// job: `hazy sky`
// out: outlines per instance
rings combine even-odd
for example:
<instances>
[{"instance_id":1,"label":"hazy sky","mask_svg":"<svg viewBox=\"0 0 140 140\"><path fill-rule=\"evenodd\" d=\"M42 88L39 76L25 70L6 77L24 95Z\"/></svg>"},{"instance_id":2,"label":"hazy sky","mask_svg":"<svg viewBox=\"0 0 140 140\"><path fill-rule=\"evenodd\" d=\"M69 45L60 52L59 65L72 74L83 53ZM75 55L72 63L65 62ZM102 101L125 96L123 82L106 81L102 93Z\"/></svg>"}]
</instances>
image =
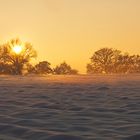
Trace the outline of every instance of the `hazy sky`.
<instances>
[{"instance_id":1,"label":"hazy sky","mask_svg":"<svg viewBox=\"0 0 140 140\"><path fill-rule=\"evenodd\" d=\"M31 42L36 50L38 51L38 61L43 60L47 60L53 64L53 66L61 62L66 61L81 72L85 72L85 68L93 52L103 47L111 47L119 49L126 52L135 53L140 53L140 0L0 0L0 43L3 43L8 40L17 37L21 38L21 40Z\"/></svg>"}]
</instances>

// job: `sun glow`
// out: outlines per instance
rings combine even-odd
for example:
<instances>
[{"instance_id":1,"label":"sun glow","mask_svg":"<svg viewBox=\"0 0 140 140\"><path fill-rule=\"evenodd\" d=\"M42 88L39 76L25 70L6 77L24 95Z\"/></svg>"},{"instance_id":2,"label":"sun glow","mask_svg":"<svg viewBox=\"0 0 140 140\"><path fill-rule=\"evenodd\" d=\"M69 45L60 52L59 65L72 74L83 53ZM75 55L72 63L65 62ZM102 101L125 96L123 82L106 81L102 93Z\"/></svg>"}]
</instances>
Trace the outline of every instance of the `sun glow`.
<instances>
[{"instance_id":1,"label":"sun glow","mask_svg":"<svg viewBox=\"0 0 140 140\"><path fill-rule=\"evenodd\" d=\"M22 46L18 45L17 45L13 47L13 52L17 53L15 54L20 54L22 52L23 48Z\"/></svg>"}]
</instances>

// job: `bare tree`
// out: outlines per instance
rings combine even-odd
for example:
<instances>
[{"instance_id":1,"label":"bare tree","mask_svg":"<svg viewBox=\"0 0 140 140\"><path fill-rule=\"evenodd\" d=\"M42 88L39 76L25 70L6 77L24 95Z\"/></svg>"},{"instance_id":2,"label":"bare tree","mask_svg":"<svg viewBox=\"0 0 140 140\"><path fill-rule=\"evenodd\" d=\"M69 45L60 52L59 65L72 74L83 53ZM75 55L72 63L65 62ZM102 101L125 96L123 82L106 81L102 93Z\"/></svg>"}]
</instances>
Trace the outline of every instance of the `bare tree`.
<instances>
[{"instance_id":1,"label":"bare tree","mask_svg":"<svg viewBox=\"0 0 140 140\"><path fill-rule=\"evenodd\" d=\"M73 75L78 74L78 71L74 69L72 69L70 65L69 65L65 62L62 63L54 68L54 73L57 74L62 75L60 74L69 75L75 74Z\"/></svg>"},{"instance_id":2,"label":"bare tree","mask_svg":"<svg viewBox=\"0 0 140 140\"><path fill-rule=\"evenodd\" d=\"M128 53L122 54L121 51L112 49L113 48L104 48L95 52L91 58L91 62L88 64L87 65L87 72L88 74L101 73L140 73L140 55L129 55Z\"/></svg>"},{"instance_id":3,"label":"bare tree","mask_svg":"<svg viewBox=\"0 0 140 140\"><path fill-rule=\"evenodd\" d=\"M38 74L49 74L53 72L50 66L51 64L47 61L43 61L41 62L40 62L36 65L35 65L34 69L35 67L35 72Z\"/></svg>"},{"instance_id":4,"label":"bare tree","mask_svg":"<svg viewBox=\"0 0 140 140\"><path fill-rule=\"evenodd\" d=\"M31 59L36 57L37 56L36 51L35 51L30 43L24 43L24 44L18 39L13 39L11 40L5 44L4 44L0 46L0 62L11 66L13 73L14 74L22 74L22 73L24 66L26 66L31 60Z\"/></svg>"},{"instance_id":5,"label":"bare tree","mask_svg":"<svg viewBox=\"0 0 140 140\"><path fill-rule=\"evenodd\" d=\"M132 62L131 69L131 73L140 73L140 55L133 55L132 57L131 55Z\"/></svg>"},{"instance_id":6,"label":"bare tree","mask_svg":"<svg viewBox=\"0 0 140 140\"><path fill-rule=\"evenodd\" d=\"M7 64L0 62L0 74L13 74L13 70L12 65Z\"/></svg>"},{"instance_id":7,"label":"bare tree","mask_svg":"<svg viewBox=\"0 0 140 140\"><path fill-rule=\"evenodd\" d=\"M91 58L89 59L91 59L91 63L87 65L87 73L91 73L89 74L96 73L110 73L114 71L115 73L115 65L117 65L119 56L120 56L121 52L119 50L115 50L111 48L103 48L95 52Z\"/></svg>"}]
</instances>

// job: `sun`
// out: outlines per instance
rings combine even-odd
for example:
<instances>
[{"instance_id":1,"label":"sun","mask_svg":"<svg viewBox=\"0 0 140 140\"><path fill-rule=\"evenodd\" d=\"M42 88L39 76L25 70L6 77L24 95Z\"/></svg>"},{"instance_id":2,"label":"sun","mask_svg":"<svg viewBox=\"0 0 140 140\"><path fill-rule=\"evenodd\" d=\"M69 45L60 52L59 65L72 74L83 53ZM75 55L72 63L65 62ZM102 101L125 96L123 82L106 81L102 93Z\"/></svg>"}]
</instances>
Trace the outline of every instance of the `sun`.
<instances>
[{"instance_id":1,"label":"sun","mask_svg":"<svg viewBox=\"0 0 140 140\"><path fill-rule=\"evenodd\" d=\"M13 52L17 53L15 54L20 54L22 52L23 48L22 46L18 45L17 45L12 48Z\"/></svg>"}]
</instances>

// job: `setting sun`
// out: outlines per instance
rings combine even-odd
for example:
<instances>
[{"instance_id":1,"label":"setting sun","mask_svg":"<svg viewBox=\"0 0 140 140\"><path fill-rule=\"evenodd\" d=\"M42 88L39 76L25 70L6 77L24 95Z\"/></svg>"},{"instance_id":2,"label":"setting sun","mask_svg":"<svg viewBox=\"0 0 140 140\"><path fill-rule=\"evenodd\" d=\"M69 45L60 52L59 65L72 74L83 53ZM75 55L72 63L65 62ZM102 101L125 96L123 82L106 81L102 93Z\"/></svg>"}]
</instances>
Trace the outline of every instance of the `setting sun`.
<instances>
[{"instance_id":1,"label":"setting sun","mask_svg":"<svg viewBox=\"0 0 140 140\"><path fill-rule=\"evenodd\" d=\"M22 52L23 48L22 46L18 45L17 45L13 47L13 51L17 54L20 54Z\"/></svg>"}]
</instances>

